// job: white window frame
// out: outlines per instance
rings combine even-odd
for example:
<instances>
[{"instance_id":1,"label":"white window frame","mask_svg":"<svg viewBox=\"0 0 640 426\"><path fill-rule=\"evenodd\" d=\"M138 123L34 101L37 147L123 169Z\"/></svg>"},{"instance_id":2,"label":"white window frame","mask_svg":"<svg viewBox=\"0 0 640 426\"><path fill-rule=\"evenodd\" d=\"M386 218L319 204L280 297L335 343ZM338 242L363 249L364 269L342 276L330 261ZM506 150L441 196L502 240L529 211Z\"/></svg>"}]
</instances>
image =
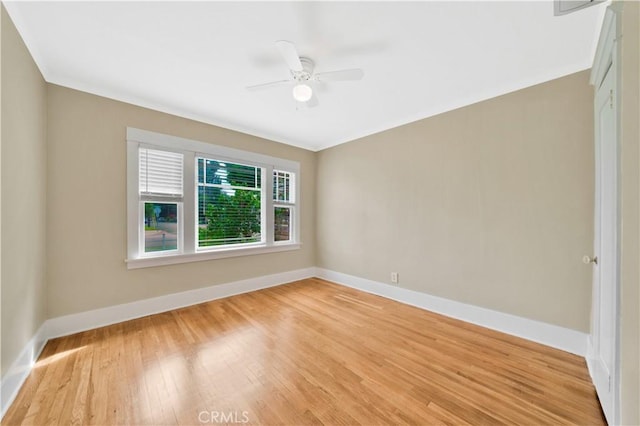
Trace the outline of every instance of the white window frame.
<instances>
[{"instance_id":1,"label":"white window frame","mask_svg":"<svg viewBox=\"0 0 640 426\"><path fill-rule=\"evenodd\" d=\"M268 223L265 222L266 215L264 199L264 191L269 189L264 187L264 177L261 177L261 184L260 192L261 196L261 228L265 229L265 232L261 232L261 241L259 242L240 243L232 245L221 246L199 247L198 245L198 241L196 241L196 252L215 251L221 251L246 247L261 247L267 242L266 237L266 228L262 227L263 224L268 227ZM239 163L240 160L236 159L222 158L217 155L214 159L210 154L206 154L199 152L201 153L196 153L196 164L193 166L197 169L197 160L201 158L208 160L220 161L225 163L238 164L254 167L257 164L249 164ZM198 193L197 191L200 184L197 180L197 174L195 183L196 193L196 198ZM244 190L249 189L242 187L235 187L229 186L229 189ZM196 207L196 226L198 226L197 221L199 207ZM265 168L259 166L255 168L261 168L263 173L265 172Z\"/></svg>"},{"instance_id":2,"label":"white window frame","mask_svg":"<svg viewBox=\"0 0 640 426\"><path fill-rule=\"evenodd\" d=\"M275 241L275 235L274 238L274 245L282 245L289 244L296 241L296 226L298 219L298 213L297 206L298 202L297 187L297 175L288 170L277 169L273 172L282 172L287 173L291 176L293 174L293 179L289 181L290 188L289 193L289 200L278 200L273 197L273 213L275 217L275 208L286 208L290 210L290 239L285 241ZM273 174L272 172L271 181L273 183Z\"/></svg>"},{"instance_id":3,"label":"white window frame","mask_svg":"<svg viewBox=\"0 0 640 426\"><path fill-rule=\"evenodd\" d=\"M142 226L138 226L138 240L140 256L151 257L163 256L180 254L182 252L184 228L183 227L183 221L184 183L184 157L183 159L183 176L182 180L183 184L183 196L152 194L154 195L141 194L139 189L138 206L138 223ZM144 242L145 236L145 229L144 225L145 219L144 203L151 202L167 204L176 204L177 216L177 248L173 250L167 250L148 252L143 251L146 249ZM157 149L157 147L146 144L138 144L137 155L141 148L146 149ZM174 152L182 155L182 151L166 149L163 148L162 151ZM138 169L136 179L139 179L140 173ZM140 163L138 155L138 167Z\"/></svg>"},{"instance_id":4,"label":"white window frame","mask_svg":"<svg viewBox=\"0 0 640 426\"><path fill-rule=\"evenodd\" d=\"M294 161L154 132L127 127L127 257L126 261L128 269L132 269L223 258L293 250L300 249L300 164ZM211 248L198 248L197 232L197 178L196 159L200 156L209 157L218 160L251 165L263 168L261 205L264 234L263 242ZM151 254L143 252L141 226L144 222L141 199L139 192L139 147L179 152L184 155L183 180L183 197L179 213L179 250L166 253L158 252ZM281 204L273 200L273 169L293 173L293 203L286 205L292 209L291 241L274 242L274 204Z\"/></svg>"}]
</instances>

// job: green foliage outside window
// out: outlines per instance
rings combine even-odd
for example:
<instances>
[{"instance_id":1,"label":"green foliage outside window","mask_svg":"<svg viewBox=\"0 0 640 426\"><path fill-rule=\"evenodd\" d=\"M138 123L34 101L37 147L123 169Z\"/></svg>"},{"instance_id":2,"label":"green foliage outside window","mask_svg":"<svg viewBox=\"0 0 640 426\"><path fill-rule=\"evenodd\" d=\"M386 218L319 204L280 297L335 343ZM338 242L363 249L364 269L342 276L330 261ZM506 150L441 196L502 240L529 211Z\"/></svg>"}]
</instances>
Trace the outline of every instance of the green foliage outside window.
<instances>
[{"instance_id":1,"label":"green foliage outside window","mask_svg":"<svg viewBox=\"0 0 640 426\"><path fill-rule=\"evenodd\" d=\"M226 192L222 190L218 190L216 195L208 197L212 202L205 205L205 217L206 227L199 227L199 241L201 247L227 244L257 242L261 241L261 212L260 193L256 191L244 190L236 190L232 192Z\"/></svg>"}]
</instances>

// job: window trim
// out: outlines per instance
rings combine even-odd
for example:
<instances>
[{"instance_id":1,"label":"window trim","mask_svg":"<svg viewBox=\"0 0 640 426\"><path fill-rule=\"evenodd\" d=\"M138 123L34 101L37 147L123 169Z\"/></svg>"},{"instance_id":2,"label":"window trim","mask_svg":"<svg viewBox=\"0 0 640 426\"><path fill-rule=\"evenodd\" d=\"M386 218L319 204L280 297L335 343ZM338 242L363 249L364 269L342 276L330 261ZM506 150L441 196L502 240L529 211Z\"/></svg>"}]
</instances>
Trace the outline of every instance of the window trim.
<instances>
[{"instance_id":1,"label":"window trim","mask_svg":"<svg viewBox=\"0 0 640 426\"><path fill-rule=\"evenodd\" d=\"M128 127L126 131L127 151L127 256L125 260L128 269L140 268L222 258L295 250L301 247L299 226L300 202L300 163L293 161L184 138ZM198 248L197 239L197 209L196 205L197 189L196 160L197 156L206 156L225 161L246 163L250 165L264 168L262 205L265 210L265 242L236 247L228 246L222 248L206 249ZM179 245L182 249L177 253L150 256L141 252L139 220L140 210L139 181L138 166L139 162L138 151L139 147L179 152L184 155L182 212L182 219ZM290 172L294 177L294 203L290 205L293 215L292 240L284 242L274 242L273 206L280 203L272 199L272 178L274 169Z\"/></svg>"}]
</instances>

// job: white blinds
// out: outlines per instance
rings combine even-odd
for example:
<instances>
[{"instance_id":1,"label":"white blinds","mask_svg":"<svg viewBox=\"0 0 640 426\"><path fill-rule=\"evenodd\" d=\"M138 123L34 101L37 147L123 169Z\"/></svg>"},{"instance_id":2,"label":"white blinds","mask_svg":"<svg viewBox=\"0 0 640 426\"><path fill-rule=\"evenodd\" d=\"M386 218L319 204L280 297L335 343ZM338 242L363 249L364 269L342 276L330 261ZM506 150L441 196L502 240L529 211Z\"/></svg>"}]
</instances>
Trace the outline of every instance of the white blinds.
<instances>
[{"instance_id":1,"label":"white blinds","mask_svg":"<svg viewBox=\"0 0 640 426\"><path fill-rule=\"evenodd\" d=\"M183 154L179 153L143 148L139 148L139 190L141 195L155 195L177 197L182 197L183 193Z\"/></svg>"}]
</instances>

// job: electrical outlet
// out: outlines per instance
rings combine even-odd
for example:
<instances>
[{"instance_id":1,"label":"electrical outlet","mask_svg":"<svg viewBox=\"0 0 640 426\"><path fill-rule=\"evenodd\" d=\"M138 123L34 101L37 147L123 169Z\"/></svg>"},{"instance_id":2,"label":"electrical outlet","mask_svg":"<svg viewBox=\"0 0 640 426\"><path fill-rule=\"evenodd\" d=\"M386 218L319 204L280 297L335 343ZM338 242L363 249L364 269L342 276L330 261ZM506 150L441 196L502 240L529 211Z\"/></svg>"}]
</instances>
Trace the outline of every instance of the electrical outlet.
<instances>
[{"instance_id":1,"label":"electrical outlet","mask_svg":"<svg viewBox=\"0 0 640 426\"><path fill-rule=\"evenodd\" d=\"M399 283L398 282L398 273L396 272L391 272L391 282L395 284Z\"/></svg>"}]
</instances>

